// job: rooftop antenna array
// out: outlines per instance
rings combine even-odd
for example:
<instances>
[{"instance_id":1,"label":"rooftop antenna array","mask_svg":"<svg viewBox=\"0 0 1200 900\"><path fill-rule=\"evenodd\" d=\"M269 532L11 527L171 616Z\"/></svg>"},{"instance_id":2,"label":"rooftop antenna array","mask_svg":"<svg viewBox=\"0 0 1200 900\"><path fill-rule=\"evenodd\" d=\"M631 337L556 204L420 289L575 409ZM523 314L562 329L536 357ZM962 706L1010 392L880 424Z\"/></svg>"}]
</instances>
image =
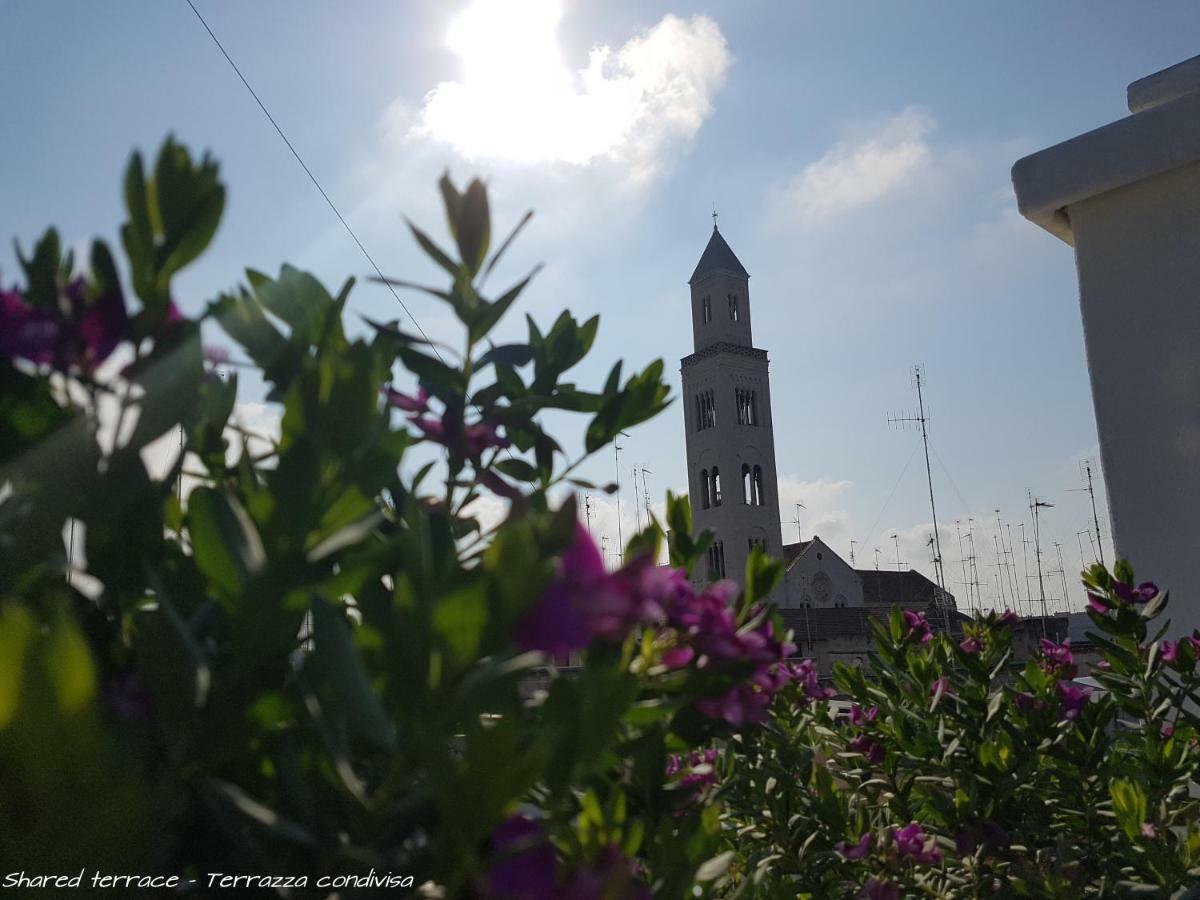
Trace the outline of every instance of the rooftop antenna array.
<instances>
[{"instance_id":1,"label":"rooftop antenna array","mask_svg":"<svg viewBox=\"0 0 1200 900\"><path fill-rule=\"evenodd\" d=\"M642 477L643 496L647 528L652 520L652 509L651 496L647 486L646 474L653 474L653 472L643 465L640 469Z\"/></svg>"},{"instance_id":2,"label":"rooftop antenna array","mask_svg":"<svg viewBox=\"0 0 1200 900\"><path fill-rule=\"evenodd\" d=\"M797 542L803 541L802 540L800 521L800 510L808 508L798 500L795 504L795 517L792 523L797 527Z\"/></svg>"},{"instance_id":3,"label":"rooftop antenna array","mask_svg":"<svg viewBox=\"0 0 1200 900\"><path fill-rule=\"evenodd\" d=\"M923 442L929 494L933 524L934 556L934 568L939 588L945 591L945 580L943 571L939 532L930 463L928 439L928 427L929 419L924 409L922 383L925 375L923 365L917 364L912 367L912 379L918 395L918 415L905 417L893 416L889 417L889 423L895 426L903 426L909 423L919 424Z\"/></svg>"},{"instance_id":4,"label":"rooftop antenna array","mask_svg":"<svg viewBox=\"0 0 1200 900\"><path fill-rule=\"evenodd\" d=\"M589 535L592 535L592 524L593 498L589 493L584 495L585 514Z\"/></svg>"}]
</instances>

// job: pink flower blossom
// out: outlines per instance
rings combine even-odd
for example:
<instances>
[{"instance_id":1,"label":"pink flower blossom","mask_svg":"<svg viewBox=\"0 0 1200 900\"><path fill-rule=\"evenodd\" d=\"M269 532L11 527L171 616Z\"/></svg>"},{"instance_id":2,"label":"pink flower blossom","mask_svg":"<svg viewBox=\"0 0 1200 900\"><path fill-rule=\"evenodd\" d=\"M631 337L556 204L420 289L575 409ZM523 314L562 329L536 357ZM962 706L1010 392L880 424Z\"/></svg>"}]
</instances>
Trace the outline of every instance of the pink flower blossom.
<instances>
[{"instance_id":1,"label":"pink flower blossom","mask_svg":"<svg viewBox=\"0 0 1200 900\"><path fill-rule=\"evenodd\" d=\"M838 693L832 688L824 687L820 684L818 668L815 662L809 658L789 665L788 672L791 680L802 685L805 699L810 700L823 700L832 699Z\"/></svg>"},{"instance_id":2,"label":"pink flower blossom","mask_svg":"<svg viewBox=\"0 0 1200 900\"><path fill-rule=\"evenodd\" d=\"M73 370L89 372L109 357L116 347L129 336L129 323L123 296L118 287L98 296L91 296L83 278L74 278L63 288L58 306L53 309L33 308L19 292L0 290L0 356L26 360L37 365L49 365L62 372Z\"/></svg>"},{"instance_id":3,"label":"pink flower blossom","mask_svg":"<svg viewBox=\"0 0 1200 900\"><path fill-rule=\"evenodd\" d=\"M950 680L948 676L943 675L934 681L931 686L931 695L936 697L945 695L949 692L950 684Z\"/></svg>"},{"instance_id":4,"label":"pink flower blossom","mask_svg":"<svg viewBox=\"0 0 1200 900\"><path fill-rule=\"evenodd\" d=\"M1091 695L1091 688L1082 688L1068 681L1059 681L1056 687L1061 703L1061 715L1064 720L1073 720L1077 718Z\"/></svg>"},{"instance_id":5,"label":"pink flower blossom","mask_svg":"<svg viewBox=\"0 0 1200 900\"><path fill-rule=\"evenodd\" d=\"M1153 840L1157 838L1157 830L1155 825L1151 822L1147 821L1142 823L1140 830L1142 836L1148 839Z\"/></svg>"},{"instance_id":6,"label":"pink flower blossom","mask_svg":"<svg viewBox=\"0 0 1200 900\"><path fill-rule=\"evenodd\" d=\"M403 394L389 386L384 389L386 398L389 404L396 408L409 413L423 414L429 411L429 395L424 388L419 389L416 395Z\"/></svg>"},{"instance_id":7,"label":"pink flower blossom","mask_svg":"<svg viewBox=\"0 0 1200 900\"><path fill-rule=\"evenodd\" d=\"M941 861L942 853L936 846L935 838L926 834L922 826L914 822L900 829L892 828L890 832L891 839L900 858L906 858L918 863L926 864Z\"/></svg>"},{"instance_id":8,"label":"pink flower blossom","mask_svg":"<svg viewBox=\"0 0 1200 900\"><path fill-rule=\"evenodd\" d=\"M1137 604L1144 603L1154 598L1160 592L1155 582L1144 582L1135 587L1125 583L1113 580L1113 591L1125 602Z\"/></svg>"},{"instance_id":9,"label":"pink flower blossom","mask_svg":"<svg viewBox=\"0 0 1200 900\"><path fill-rule=\"evenodd\" d=\"M1101 614L1105 614L1111 609L1110 605L1103 596L1088 592L1087 597L1088 606L1093 610Z\"/></svg>"},{"instance_id":10,"label":"pink flower blossom","mask_svg":"<svg viewBox=\"0 0 1200 900\"><path fill-rule=\"evenodd\" d=\"M1176 662L1178 658L1178 646L1177 642L1167 640L1163 640L1160 645L1159 657L1162 662L1170 664Z\"/></svg>"},{"instance_id":11,"label":"pink flower blossom","mask_svg":"<svg viewBox=\"0 0 1200 900\"><path fill-rule=\"evenodd\" d=\"M862 734L848 742L847 747L850 751L863 755L868 763L872 765L878 765L882 763L885 757L883 745L868 735Z\"/></svg>"},{"instance_id":12,"label":"pink flower blossom","mask_svg":"<svg viewBox=\"0 0 1200 900\"><path fill-rule=\"evenodd\" d=\"M844 858L850 860L858 860L864 858L870 851L873 838L871 833L867 832L860 837L857 843L853 845L849 845L845 842L838 842L835 847L836 851Z\"/></svg>"},{"instance_id":13,"label":"pink flower blossom","mask_svg":"<svg viewBox=\"0 0 1200 900\"><path fill-rule=\"evenodd\" d=\"M932 639L932 634L930 626L923 613L909 610L904 610L902 614L905 622L908 627L905 637L909 640L916 640L923 645Z\"/></svg>"},{"instance_id":14,"label":"pink flower blossom","mask_svg":"<svg viewBox=\"0 0 1200 900\"><path fill-rule=\"evenodd\" d=\"M710 718L723 720L733 726L761 723L767 720L766 709L771 699L771 694L756 689L751 685L744 684L735 686L719 698L706 698L696 701L696 708L702 713Z\"/></svg>"},{"instance_id":15,"label":"pink flower blossom","mask_svg":"<svg viewBox=\"0 0 1200 900\"><path fill-rule=\"evenodd\" d=\"M1017 613L1010 609L1005 609L998 619L998 624L1006 626L1011 626L1016 624L1019 620Z\"/></svg>"},{"instance_id":16,"label":"pink flower blossom","mask_svg":"<svg viewBox=\"0 0 1200 900\"><path fill-rule=\"evenodd\" d=\"M853 726L861 728L866 724L874 722L878 716L879 710L878 706L872 706L864 711L861 707L856 704L852 704L849 715L850 722Z\"/></svg>"},{"instance_id":17,"label":"pink flower blossom","mask_svg":"<svg viewBox=\"0 0 1200 900\"><path fill-rule=\"evenodd\" d=\"M1044 638L1040 640L1041 663L1043 668L1049 673L1060 677L1073 678L1077 672L1070 646L1070 638L1065 639L1059 644Z\"/></svg>"},{"instance_id":18,"label":"pink flower blossom","mask_svg":"<svg viewBox=\"0 0 1200 900\"><path fill-rule=\"evenodd\" d=\"M983 650L983 642L977 637L969 637L960 643L959 647L962 652L969 655L977 655Z\"/></svg>"}]
</instances>

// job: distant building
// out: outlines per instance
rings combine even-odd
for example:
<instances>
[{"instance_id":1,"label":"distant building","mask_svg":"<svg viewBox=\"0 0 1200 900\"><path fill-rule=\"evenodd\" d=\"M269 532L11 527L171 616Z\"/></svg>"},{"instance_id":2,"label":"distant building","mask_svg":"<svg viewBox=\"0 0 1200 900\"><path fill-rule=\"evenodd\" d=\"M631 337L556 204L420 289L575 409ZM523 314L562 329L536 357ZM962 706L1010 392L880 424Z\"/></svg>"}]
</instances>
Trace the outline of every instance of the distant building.
<instances>
[{"instance_id":1,"label":"distant building","mask_svg":"<svg viewBox=\"0 0 1200 900\"><path fill-rule=\"evenodd\" d=\"M727 577L742 584L746 562L754 546L785 562L785 577L772 596L805 653L817 658L825 672L835 659L860 662L870 647L869 616L885 614L894 605L925 612L935 627L954 629L962 617L956 610L953 596L916 571L894 572L854 569L819 537L786 546L782 543L768 355L753 343L748 272L715 226L689 282L694 352L681 360L681 370L688 479L696 530L712 530L715 539L696 576L699 581Z\"/></svg>"}]
</instances>

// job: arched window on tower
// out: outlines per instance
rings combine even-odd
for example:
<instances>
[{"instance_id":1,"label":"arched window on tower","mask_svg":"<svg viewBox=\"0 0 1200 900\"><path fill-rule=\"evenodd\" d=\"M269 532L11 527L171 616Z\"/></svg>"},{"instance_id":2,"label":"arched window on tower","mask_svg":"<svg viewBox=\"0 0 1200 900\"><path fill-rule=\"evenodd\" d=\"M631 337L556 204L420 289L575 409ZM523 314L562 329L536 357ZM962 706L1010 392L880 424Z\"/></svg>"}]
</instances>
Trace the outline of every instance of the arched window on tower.
<instances>
[{"instance_id":1,"label":"arched window on tower","mask_svg":"<svg viewBox=\"0 0 1200 900\"><path fill-rule=\"evenodd\" d=\"M712 506L719 507L722 502L722 493L720 476L718 467L714 466L712 470L712 486L711 490Z\"/></svg>"},{"instance_id":2,"label":"arched window on tower","mask_svg":"<svg viewBox=\"0 0 1200 900\"><path fill-rule=\"evenodd\" d=\"M708 469L702 469L701 474L700 500L701 508L706 509L710 508L710 488L709 473Z\"/></svg>"},{"instance_id":3,"label":"arched window on tower","mask_svg":"<svg viewBox=\"0 0 1200 900\"><path fill-rule=\"evenodd\" d=\"M737 295L733 294L727 295L730 320L735 322L739 321L739 305Z\"/></svg>"},{"instance_id":4,"label":"arched window on tower","mask_svg":"<svg viewBox=\"0 0 1200 900\"><path fill-rule=\"evenodd\" d=\"M764 503L764 494L763 475L761 466L754 465L752 475L752 487L753 505L762 506Z\"/></svg>"},{"instance_id":5,"label":"arched window on tower","mask_svg":"<svg viewBox=\"0 0 1200 900\"><path fill-rule=\"evenodd\" d=\"M743 464L741 468L741 482L743 503L748 505L752 504L753 491L751 470L748 464Z\"/></svg>"},{"instance_id":6,"label":"arched window on tower","mask_svg":"<svg viewBox=\"0 0 1200 900\"><path fill-rule=\"evenodd\" d=\"M702 321L706 324L711 322L712 318L711 296L705 296L702 301Z\"/></svg>"}]
</instances>

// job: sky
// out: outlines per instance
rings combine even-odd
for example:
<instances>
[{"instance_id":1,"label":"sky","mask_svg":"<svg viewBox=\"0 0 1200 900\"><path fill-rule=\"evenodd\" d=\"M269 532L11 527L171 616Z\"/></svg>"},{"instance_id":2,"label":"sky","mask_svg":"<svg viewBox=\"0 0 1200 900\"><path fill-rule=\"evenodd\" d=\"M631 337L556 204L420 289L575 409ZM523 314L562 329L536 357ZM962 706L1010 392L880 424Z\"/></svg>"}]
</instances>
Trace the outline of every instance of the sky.
<instances>
[{"instance_id":1,"label":"sky","mask_svg":"<svg viewBox=\"0 0 1200 900\"><path fill-rule=\"evenodd\" d=\"M816 535L862 567L912 567L931 575L929 499L919 432L888 423L917 409L910 369L923 365L934 485L946 577L961 606L975 602L956 532L973 535L983 605L1004 606L1027 596L1023 557L1033 536L1026 491L1054 505L1041 511L1043 566L1049 574L1047 596L1081 607L1075 572L1092 559L1090 509L1079 463L1099 457L1071 249L1018 216L1008 172L1018 158L1121 117L1128 82L1194 55L1200 43L1200 8L1193 2L831 3L661 2L651 0L450 0L434 3L195 0L196 6L384 272L399 278L437 280L402 225L405 216L444 236L435 181L443 171L488 181L498 231L532 207L536 216L497 273L495 287L545 261L519 310L547 324L566 306L579 318L601 314L600 335L577 381L598 385L616 358L638 369L660 356L677 395L679 359L692 351L687 280L711 232L714 205L722 232L748 270L756 345L769 351L783 540ZM0 0L0 96L9 138L0 143L0 225L27 246L51 223L73 247L116 235L122 216L118 179L133 148L152 154L168 133L219 158L230 195L222 227L208 253L177 278L176 301L191 315L253 268L272 273L285 261L310 270L332 287L356 276L350 307L359 315L409 321L387 290L364 281L372 270L183 0L128 0L120 5ZM636 527L632 472L642 468L656 510L666 490L686 488L682 411L679 402L621 440L622 534ZM433 299L405 293L403 302L431 337L459 342L451 318ZM268 430L277 417L253 380L242 383L238 417ZM616 498L596 496L592 528L616 548ZM584 468L583 476L610 482L618 472L607 452ZM1102 480L1095 464L1104 556L1112 562ZM0 248L0 278L15 278L15 258L7 241ZM499 334L523 338L523 316L513 315Z\"/></svg>"}]
</instances>

